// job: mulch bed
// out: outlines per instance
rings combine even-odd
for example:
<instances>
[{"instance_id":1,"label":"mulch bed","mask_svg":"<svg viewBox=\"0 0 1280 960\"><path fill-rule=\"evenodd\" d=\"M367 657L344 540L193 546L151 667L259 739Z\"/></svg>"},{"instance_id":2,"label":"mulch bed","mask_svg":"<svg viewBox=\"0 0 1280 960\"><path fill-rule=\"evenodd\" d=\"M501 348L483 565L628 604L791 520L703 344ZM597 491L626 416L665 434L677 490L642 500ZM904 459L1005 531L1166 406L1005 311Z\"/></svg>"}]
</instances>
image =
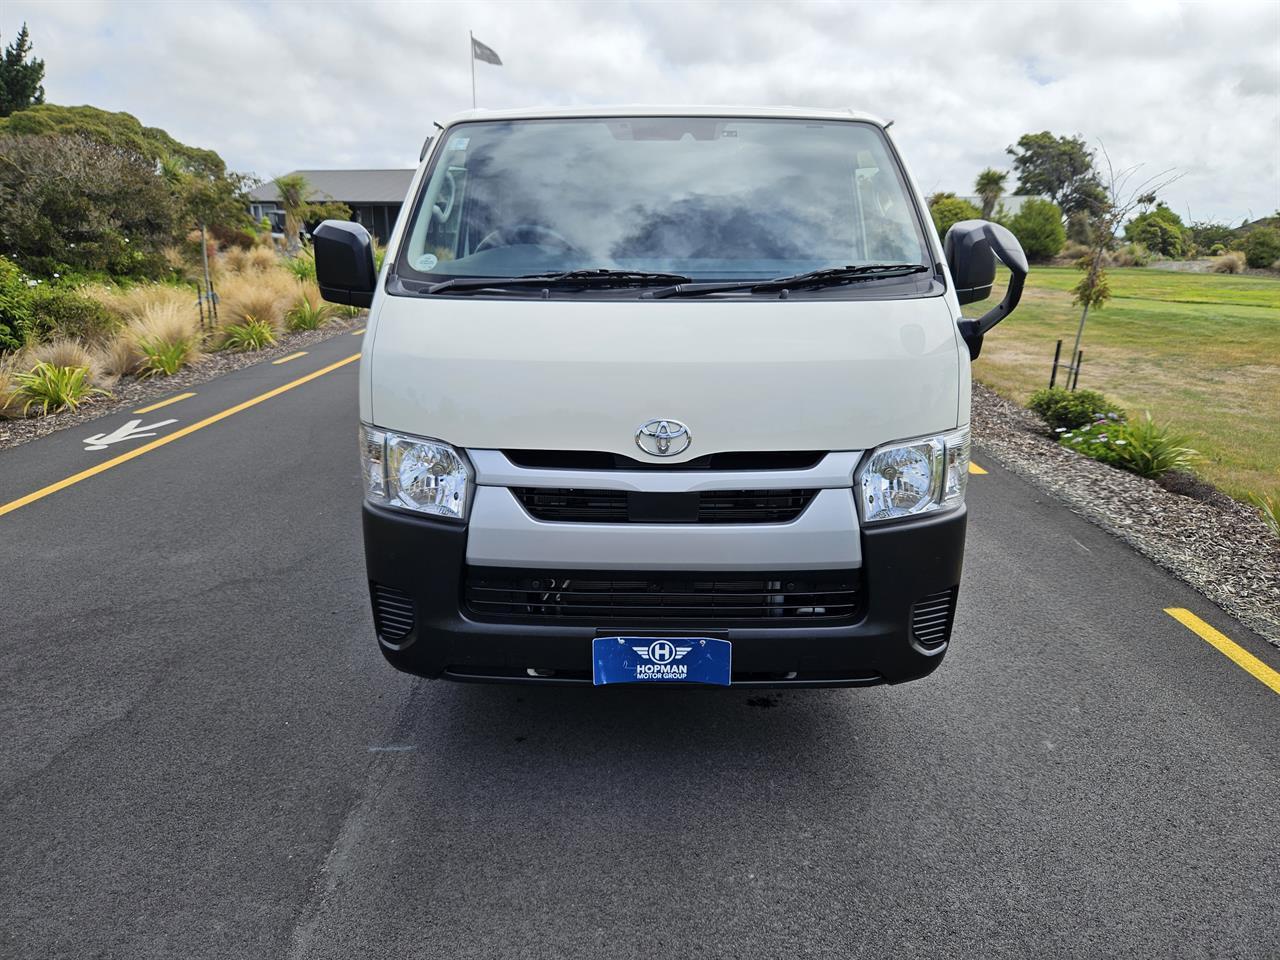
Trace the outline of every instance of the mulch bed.
<instances>
[{"instance_id":1,"label":"mulch bed","mask_svg":"<svg viewBox=\"0 0 1280 960\"><path fill-rule=\"evenodd\" d=\"M348 333L363 326L367 316L352 319L344 318L331 321L318 330L282 334L276 345L264 351L240 353L226 351L206 353L197 363L172 376L143 379L126 378L117 383L108 397L94 397L82 404L77 410L24 419L0 420L0 450L16 446L60 430L141 405L147 401L178 393L232 371L261 362L272 360L334 337Z\"/></svg>"},{"instance_id":2,"label":"mulch bed","mask_svg":"<svg viewBox=\"0 0 1280 960\"><path fill-rule=\"evenodd\" d=\"M1059 445L1046 434L1044 424L1033 414L976 383L973 388L972 426L974 443L1003 466L1066 503L1070 509L1128 543L1272 643L1280 647L1280 542L1252 508L1230 498L1188 475L1166 477L1162 484L1100 463Z\"/></svg>"}]
</instances>

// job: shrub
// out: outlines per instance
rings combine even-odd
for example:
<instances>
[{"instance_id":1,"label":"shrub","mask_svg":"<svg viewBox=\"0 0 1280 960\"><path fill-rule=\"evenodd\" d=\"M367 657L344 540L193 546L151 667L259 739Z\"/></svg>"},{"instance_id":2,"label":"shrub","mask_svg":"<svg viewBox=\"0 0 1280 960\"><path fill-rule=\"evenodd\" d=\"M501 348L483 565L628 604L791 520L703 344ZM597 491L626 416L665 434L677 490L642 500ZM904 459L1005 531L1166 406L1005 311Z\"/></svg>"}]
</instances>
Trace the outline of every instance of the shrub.
<instances>
[{"instance_id":1,"label":"shrub","mask_svg":"<svg viewBox=\"0 0 1280 960\"><path fill-rule=\"evenodd\" d=\"M1212 273L1238 274L1243 272L1246 264L1246 259L1244 254L1238 251L1230 251L1215 261L1212 266Z\"/></svg>"},{"instance_id":2,"label":"shrub","mask_svg":"<svg viewBox=\"0 0 1280 960\"><path fill-rule=\"evenodd\" d=\"M1140 243L1129 243L1123 247L1108 254L1107 259L1108 264L1120 267L1145 267L1151 262L1151 253Z\"/></svg>"},{"instance_id":3,"label":"shrub","mask_svg":"<svg viewBox=\"0 0 1280 960\"><path fill-rule=\"evenodd\" d=\"M39 361L29 372L16 374L15 380L19 388L19 398L24 401L23 414L28 415L33 407L38 407L42 415L66 409L73 410L90 397L96 395L107 395L106 391L92 387L89 383L89 370L84 367L62 367Z\"/></svg>"},{"instance_id":4,"label":"shrub","mask_svg":"<svg viewBox=\"0 0 1280 960\"><path fill-rule=\"evenodd\" d=\"M297 297L297 284L287 272L279 270L225 276L219 288L220 301L219 314L221 324L242 324L249 318L268 323L274 332L282 331L285 312L293 305ZM264 248L255 248L265 252L275 264L279 262L275 254Z\"/></svg>"},{"instance_id":5,"label":"shrub","mask_svg":"<svg viewBox=\"0 0 1280 960\"><path fill-rule=\"evenodd\" d=\"M175 374L194 359L196 352L194 343L186 340L177 340L168 342L161 340L143 340L138 345L144 357L139 370L139 376L145 378L158 375L169 376Z\"/></svg>"},{"instance_id":6,"label":"shrub","mask_svg":"<svg viewBox=\"0 0 1280 960\"><path fill-rule=\"evenodd\" d=\"M281 259L272 248L261 246L255 246L245 252L244 270L252 272L262 272L271 270L280 265Z\"/></svg>"},{"instance_id":7,"label":"shrub","mask_svg":"<svg viewBox=\"0 0 1280 960\"><path fill-rule=\"evenodd\" d=\"M103 346L95 354L96 363L106 377L115 378L136 374L140 372L146 359L136 335L131 331L123 331Z\"/></svg>"},{"instance_id":8,"label":"shrub","mask_svg":"<svg viewBox=\"0 0 1280 960\"><path fill-rule=\"evenodd\" d=\"M283 259L283 265L300 281L316 281L316 270L314 252L309 249L303 249L297 255Z\"/></svg>"},{"instance_id":9,"label":"shrub","mask_svg":"<svg viewBox=\"0 0 1280 960\"><path fill-rule=\"evenodd\" d=\"M0 367L0 419L13 418L20 415L20 389L17 383L14 371L6 367Z\"/></svg>"},{"instance_id":10,"label":"shrub","mask_svg":"<svg viewBox=\"0 0 1280 960\"><path fill-rule=\"evenodd\" d=\"M16 264L0 255L0 353L17 350L27 341L32 326L31 291L26 278Z\"/></svg>"},{"instance_id":11,"label":"shrub","mask_svg":"<svg viewBox=\"0 0 1280 960\"><path fill-rule=\"evenodd\" d=\"M221 344L222 349L244 352L261 350L277 341L271 324L250 316L240 323L227 326L223 329Z\"/></svg>"},{"instance_id":12,"label":"shrub","mask_svg":"<svg viewBox=\"0 0 1280 960\"><path fill-rule=\"evenodd\" d=\"M1156 425L1148 412L1141 421L1125 424L1117 444L1117 457L1119 466L1145 477L1155 477L1173 470L1188 470L1199 453L1187 446L1184 438Z\"/></svg>"},{"instance_id":13,"label":"shrub","mask_svg":"<svg viewBox=\"0 0 1280 960\"><path fill-rule=\"evenodd\" d=\"M94 357L86 347L77 341L63 338L38 345L27 354L30 358L53 367L82 367L89 371L90 380L95 379L96 365Z\"/></svg>"},{"instance_id":14,"label":"shrub","mask_svg":"<svg viewBox=\"0 0 1280 960\"><path fill-rule=\"evenodd\" d=\"M31 290L32 325L39 336L66 337L89 341L105 340L118 325L118 321L104 305L96 300L72 290L41 285Z\"/></svg>"},{"instance_id":15,"label":"shrub","mask_svg":"<svg viewBox=\"0 0 1280 960\"><path fill-rule=\"evenodd\" d=\"M1280 518L1277 513L1277 508L1280 502L1274 495L1249 494L1249 500L1257 509L1263 521L1275 536L1280 537Z\"/></svg>"},{"instance_id":16,"label":"shrub","mask_svg":"<svg viewBox=\"0 0 1280 960\"><path fill-rule=\"evenodd\" d=\"M239 227L222 224L211 224L208 229L208 233L218 244L228 248L234 247L247 250L253 247L256 239L254 234L248 230Z\"/></svg>"},{"instance_id":17,"label":"shrub","mask_svg":"<svg viewBox=\"0 0 1280 960\"><path fill-rule=\"evenodd\" d=\"M1125 413L1120 407L1097 391L1087 390L1072 391L1059 387L1040 389L1032 394L1028 406L1054 429L1073 430L1101 419L1113 422L1125 420Z\"/></svg>"},{"instance_id":18,"label":"shrub","mask_svg":"<svg viewBox=\"0 0 1280 960\"><path fill-rule=\"evenodd\" d=\"M1068 239L1060 252L1060 257L1074 262L1086 258L1091 257L1093 253L1093 249L1090 245L1073 240Z\"/></svg>"},{"instance_id":19,"label":"shrub","mask_svg":"<svg viewBox=\"0 0 1280 960\"><path fill-rule=\"evenodd\" d=\"M1070 430L1063 430L1059 436L1059 443L1086 456L1114 466L1118 466L1115 443L1120 437L1120 430L1122 426L1121 422L1104 419L1094 421Z\"/></svg>"},{"instance_id":20,"label":"shrub","mask_svg":"<svg viewBox=\"0 0 1280 960\"><path fill-rule=\"evenodd\" d=\"M1260 227L1252 230L1246 237L1243 243L1245 259L1249 267L1258 268L1267 268L1280 257L1280 230L1268 227Z\"/></svg>"},{"instance_id":21,"label":"shrub","mask_svg":"<svg viewBox=\"0 0 1280 960\"><path fill-rule=\"evenodd\" d=\"M136 323L158 307L170 308L176 312L185 312L189 314L192 324L198 324L199 315L194 291L169 284L148 283L124 287L103 284L87 286L80 290L82 295L96 300L114 315L127 324Z\"/></svg>"},{"instance_id":22,"label":"shrub","mask_svg":"<svg viewBox=\"0 0 1280 960\"><path fill-rule=\"evenodd\" d=\"M184 343L194 346L200 342L199 319L194 307L189 304L180 305L172 301L157 300L146 306L130 323L130 330L140 343L146 341L168 345Z\"/></svg>"},{"instance_id":23,"label":"shrub","mask_svg":"<svg viewBox=\"0 0 1280 960\"><path fill-rule=\"evenodd\" d=\"M964 220L981 218L981 211L974 204L950 194L940 194L930 199L929 210L940 238L944 238L949 229L956 223Z\"/></svg>"},{"instance_id":24,"label":"shrub","mask_svg":"<svg viewBox=\"0 0 1280 960\"><path fill-rule=\"evenodd\" d=\"M1049 201L1036 198L1028 200L1010 220L1007 225L1017 238L1028 258L1032 260L1045 260L1056 256L1063 248L1066 238L1066 232L1062 220L1062 211L1057 205Z\"/></svg>"},{"instance_id":25,"label":"shrub","mask_svg":"<svg viewBox=\"0 0 1280 960\"><path fill-rule=\"evenodd\" d=\"M1128 423L1103 419L1062 434L1059 442L1090 457L1148 478L1155 478L1172 471L1187 471L1199 454L1185 444L1185 440L1154 424L1148 412L1143 421Z\"/></svg>"},{"instance_id":26,"label":"shrub","mask_svg":"<svg viewBox=\"0 0 1280 960\"><path fill-rule=\"evenodd\" d=\"M42 277L72 269L82 272L105 272L115 276L159 276L165 269L159 250L174 237L179 209L170 188L157 171L155 162L129 146L103 144L85 135L0 135L0 236L4 251Z\"/></svg>"},{"instance_id":27,"label":"shrub","mask_svg":"<svg viewBox=\"0 0 1280 960\"><path fill-rule=\"evenodd\" d=\"M1137 215L1124 226L1125 239L1141 244L1152 253L1172 258L1183 257L1192 238L1191 231L1186 228L1178 215L1163 203L1158 203L1154 208Z\"/></svg>"},{"instance_id":28,"label":"shrub","mask_svg":"<svg viewBox=\"0 0 1280 960\"><path fill-rule=\"evenodd\" d=\"M302 292L297 302L286 316L286 326L290 331L315 330L329 319L333 312L332 306L320 298L318 289L312 285L303 287Z\"/></svg>"},{"instance_id":29,"label":"shrub","mask_svg":"<svg viewBox=\"0 0 1280 960\"><path fill-rule=\"evenodd\" d=\"M1221 243L1215 243L1211 248L1209 252L1211 256L1215 257L1220 256L1226 253L1227 249L1225 245Z\"/></svg>"}]
</instances>

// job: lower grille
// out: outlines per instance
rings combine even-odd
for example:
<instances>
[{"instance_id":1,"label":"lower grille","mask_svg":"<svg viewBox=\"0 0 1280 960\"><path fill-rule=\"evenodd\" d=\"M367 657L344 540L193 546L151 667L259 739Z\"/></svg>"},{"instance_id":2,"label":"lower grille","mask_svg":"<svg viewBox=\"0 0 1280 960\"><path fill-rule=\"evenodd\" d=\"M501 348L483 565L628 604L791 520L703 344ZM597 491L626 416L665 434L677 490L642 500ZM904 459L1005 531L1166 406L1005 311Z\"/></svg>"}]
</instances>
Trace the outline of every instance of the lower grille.
<instances>
[{"instance_id":1,"label":"lower grille","mask_svg":"<svg viewBox=\"0 0 1280 960\"><path fill-rule=\"evenodd\" d=\"M812 489L756 490L719 490L690 493L643 493L615 490L515 487L510 490L530 515L539 520L557 522L576 522L749 523L782 523L796 519L819 492Z\"/></svg>"},{"instance_id":2,"label":"lower grille","mask_svg":"<svg viewBox=\"0 0 1280 960\"><path fill-rule=\"evenodd\" d=\"M395 642L403 639L414 630L415 616L413 600L401 591L376 583L371 583L371 594L375 627L379 636L385 640Z\"/></svg>"},{"instance_id":3,"label":"lower grille","mask_svg":"<svg viewBox=\"0 0 1280 960\"><path fill-rule=\"evenodd\" d=\"M940 646L948 640L951 631L954 614L957 591L955 586L948 590L927 596L915 604L912 609L912 631L915 638L922 646L932 648Z\"/></svg>"},{"instance_id":4,"label":"lower grille","mask_svg":"<svg viewBox=\"0 0 1280 960\"><path fill-rule=\"evenodd\" d=\"M827 622L853 619L858 614L859 594L856 571L789 572L776 574L619 572L615 574L509 570L469 567L466 572L465 601L469 611L477 616L542 621L630 622L634 623L753 622L787 620Z\"/></svg>"}]
</instances>

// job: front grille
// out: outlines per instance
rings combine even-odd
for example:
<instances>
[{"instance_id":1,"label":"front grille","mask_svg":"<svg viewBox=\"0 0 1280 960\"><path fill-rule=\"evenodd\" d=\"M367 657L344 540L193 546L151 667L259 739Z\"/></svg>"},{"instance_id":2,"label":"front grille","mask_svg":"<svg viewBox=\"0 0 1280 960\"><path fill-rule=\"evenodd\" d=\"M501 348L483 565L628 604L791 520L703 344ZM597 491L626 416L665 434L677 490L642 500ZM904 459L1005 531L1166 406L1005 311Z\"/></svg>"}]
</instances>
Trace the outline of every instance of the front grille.
<instances>
[{"instance_id":1,"label":"front grille","mask_svg":"<svg viewBox=\"0 0 1280 960\"><path fill-rule=\"evenodd\" d=\"M546 469L626 471L643 470L716 470L720 471L803 470L816 466L826 454L822 451L754 451L713 453L676 463L639 460L628 456L600 451L565 451L528 449L524 450L503 450L504 454L511 463L519 467L534 469Z\"/></svg>"},{"instance_id":2,"label":"front grille","mask_svg":"<svg viewBox=\"0 0 1280 960\"><path fill-rule=\"evenodd\" d=\"M932 648L939 646L948 640L951 631L957 592L957 588L953 587L948 590L927 596L915 604L912 609L912 631L917 641L923 646Z\"/></svg>"},{"instance_id":3,"label":"front grille","mask_svg":"<svg viewBox=\"0 0 1280 960\"><path fill-rule=\"evenodd\" d=\"M371 583L371 594L375 627L379 636L384 640L395 642L403 639L413 631L415 623L414 605L412 598L399 590L376 583Z\"/></svg>"},{"instance_id":4,"label":"front grille","mask_svg":"<svg viewBox=\"0 0 1280 960\"><path fill-rule=\"evenodd\" d=\"M559 522L761 523L782 523L796 519L817 494L817 490L721 490L690 493L658 493L560 488L514 487L511 491L529 514L537 520Z\"/></svg>"},{"instance_id":5,"label":"front grille","mask_svg":"<svg viewBox=\"0 0 1280 960\"><path fill-rule=\"evenodd\" d=\"M531 620L652 623L733 622L820 621L851 620L858 614L859 594L856 571L791 572L777 574L628 572L557 572L467 567L464 599L470 613L483 617Z\"/></svg>"}]
</instances>

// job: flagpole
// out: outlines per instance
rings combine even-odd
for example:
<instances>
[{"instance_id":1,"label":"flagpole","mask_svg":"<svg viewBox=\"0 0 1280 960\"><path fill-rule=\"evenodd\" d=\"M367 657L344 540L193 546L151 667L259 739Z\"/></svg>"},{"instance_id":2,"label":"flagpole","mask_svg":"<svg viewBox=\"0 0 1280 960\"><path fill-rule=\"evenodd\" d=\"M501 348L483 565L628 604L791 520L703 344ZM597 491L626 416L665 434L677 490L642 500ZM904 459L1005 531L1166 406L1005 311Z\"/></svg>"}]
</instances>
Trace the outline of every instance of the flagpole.
<instances>
[{"instance_id":1,"label":"flagpole","mask_svg":"<svg viewBox=\"0 0 1280 960\"><path fill-rule=\"evenodd\" d=\"M473 32L469 30L469 55L471 71L471 81L473 105L474 110L476 106L475 68L474 41Z\"/></svg>"}]
</instances>

